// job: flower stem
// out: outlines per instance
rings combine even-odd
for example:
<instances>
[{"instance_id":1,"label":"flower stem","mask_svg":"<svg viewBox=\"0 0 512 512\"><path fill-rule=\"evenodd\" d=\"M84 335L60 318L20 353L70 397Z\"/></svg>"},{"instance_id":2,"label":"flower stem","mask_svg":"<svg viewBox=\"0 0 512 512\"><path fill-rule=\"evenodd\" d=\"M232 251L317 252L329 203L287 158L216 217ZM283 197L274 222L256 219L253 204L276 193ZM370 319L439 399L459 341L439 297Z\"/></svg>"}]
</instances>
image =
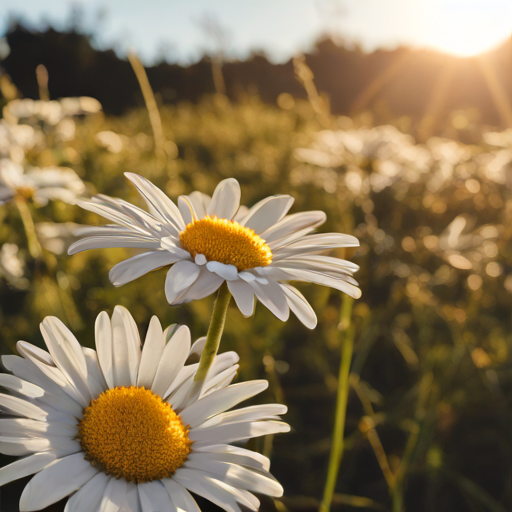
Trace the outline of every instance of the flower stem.
<instances>
[{"instance_id":1,"label":"flower stem","mask_svg":"<svg viewBox=\"0 0 512 512\"><path fill-rule=\"evenodd\" d=\"M211 366L218 351L224 327L227 311L231 296L226 281L221 286L215 301L206 341L200 360L199 366L193 381L200 382L206 378L208 371Z\"/></svg>"},{"instance_id":2,"label":"flower stem","mask_svg":"<svg viewBox=\"0 0 512 512\"><path fill-rule=\"evenodd\" d=\"M353 351L354 333L354 328L351 322L353 299L346 295L343 299L339 329L342 335L342 347L338 381L337 398L333 436L327 476L323 498L319 510L321 512L329 512L337 480L339 469L343 454L344 448L344 431L348 398L350 385L349 384L350 369Z\"/></svg>"},{"instance_id":3,"label":"flower stem","mask_svg":"<svg viewBox=\"0 0 512 512\"><path fill-rule=\"evenodd\" d=\"M23 224L27 239L30 255L36 260L41 258L42 254L42 249L37 236L33 219L26 201L22 196L15 196L14 201L17 207Z\"/></svg>"}]
</instances>

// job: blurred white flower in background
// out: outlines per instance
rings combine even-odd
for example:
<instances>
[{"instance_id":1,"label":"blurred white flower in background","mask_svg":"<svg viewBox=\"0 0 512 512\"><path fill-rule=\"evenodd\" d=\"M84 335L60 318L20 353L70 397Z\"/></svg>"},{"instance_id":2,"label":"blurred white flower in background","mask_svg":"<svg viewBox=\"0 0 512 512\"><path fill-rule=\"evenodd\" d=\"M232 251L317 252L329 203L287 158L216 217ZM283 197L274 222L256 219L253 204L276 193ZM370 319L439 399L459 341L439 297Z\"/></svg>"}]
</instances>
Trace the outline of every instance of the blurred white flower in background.
<instances>
[{"instance_id":1,"label":"blurred white flower in background","mask_svg":"<svg viewBox=\"0 0 512 512\"><path fill-rule=\"evenodd\" d=\"M85 227L72 222L59 223L47 222L42 222L35 225L37 236L39 241L44 249L58 255L65 253L67 249L77 238L74 233L78 228Z\"/></svg>"},{"instance_id":2,"label":"blurred white flower in background","mask_svg":"<svg viewBox=\"0 0 512 512\"><path fill-rule=\"evenodd\" d=\"M33 200L36 205L43 206L52 200L59 200L73 205L77 197L85 191L85 185L73 169L56 165L41 167L27 165L27 153L33 150L45 150L47 143L47 136L51 135L54 141L68 142L74 139L76 134L76 125L72 117L95 113L101 110L101 105L97 100L87 97L67 98L55 101L48 101L25 99L16 99L9 102L3 109L3 117L0 121L0 205L17 196Z\"/></svg>"},{"instance_id":3,"label":"blurred white flower in background","mask_svg":"<svg viewBox=\"0 0 512 512\"><path fill-rule=\"evenodd\" d=\"M30 168L25 172L23 166L15 163L9 159L0 159L0 203L4 203L16 196L21 196L27 199L33 199L38 206L44 206L51 200L60 200L69 204L74 204L78 196L85 192L85 185L78 175L72 169L61 167Z\"/></svg>"},{"instance_id":4,"label":"blurred white flower in background","mask_svg":"<svg viewBox=\"0 0 512 512\"><path fill-rule=\"evenodd\" d=\"M11 285L19 289L26 289L29 285L29 281L24 276L24 263L18 255L19 251L18 245L10 243L4 243L0 249L0 277L4 278Z\"/></svg>"},{"instance_id":5,"label":"blurred white flower in background","mask_svg":"<svg viewBox=\"0 0 512 512\"><path fill-rule=\"evenodd\" d=\"M60 100L48 101L25 99L16 99L8 103L3 110L4 118L11 122L17 123L19 120L30 121L42 121L51 125L57 125L60 121L66 117L79 115L92 114L101 111L101 105L96 99L88 97L80 97L76 98L64 98Z\"/></svg>"}]
</instances>

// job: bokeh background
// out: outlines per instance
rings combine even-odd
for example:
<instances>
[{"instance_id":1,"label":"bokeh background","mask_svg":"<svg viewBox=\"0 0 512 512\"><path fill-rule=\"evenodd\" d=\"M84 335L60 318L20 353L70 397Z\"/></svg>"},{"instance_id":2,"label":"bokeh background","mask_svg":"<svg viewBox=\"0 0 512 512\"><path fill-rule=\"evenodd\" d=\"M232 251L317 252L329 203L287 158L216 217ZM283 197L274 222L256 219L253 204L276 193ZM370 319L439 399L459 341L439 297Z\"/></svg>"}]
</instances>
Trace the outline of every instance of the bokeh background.
<instances>
[{"instance_id":1,"label":"bokeh background","mask_svg":"<svg viewBox=\"0 0 512 512\"><path fill-rule=\"evenodd\" d=\"M0 31L0 169L15 165L27 172L72 169L85 196L103 192L143 206L122 172L136 172L155 182L172 198L197 189L211 194L219 180L234 176L242 185L242 202L250 206L267 195L285 192L297 198L292 211L325 210L329 221L320 230L350 233L360 238L361 248L342 254L362 267L357 276L364 295L353 305L355 352L351 370L345 449L332 510L412 512L504 512L512 509L512 224L512 10L509 2L497 0L313 0L261 2L158 2L3 1ZM85 345L92 347L96 314L122 303L132 312L143 333L154 313L165 323L187 323L196 337L206 333L213 298L170 309L163 293L164 269L117 289L108 282L108 269L134 252L122 249L93 251L69 257L65 254L78 224L101 224L103 220L74 206L72 199L40 201L28 187L0 207L0 353L14 354L17 339L43 345L37 324L47 315L59 316ZM286 489L283 500L262 500L262 511L317 511L327 472L344 324L340 322L342 298L339 292L312 285L299 286L318 313L319 327L310 332L293 317L284 325L259 305L253 318L245 320L235 307L230 308L221 350L235 349L241 356L240 379L267 378L272 383L264 399L287 403L292 433L259 441L251 447L271 456L273 472ZM0 489L1 512L14 512L26 479ZM62 512L63 502L47 510ZM14 459L1 455L1 466ZM218 510L202 501L203 510Z\"/></svg>"}]
</instances>

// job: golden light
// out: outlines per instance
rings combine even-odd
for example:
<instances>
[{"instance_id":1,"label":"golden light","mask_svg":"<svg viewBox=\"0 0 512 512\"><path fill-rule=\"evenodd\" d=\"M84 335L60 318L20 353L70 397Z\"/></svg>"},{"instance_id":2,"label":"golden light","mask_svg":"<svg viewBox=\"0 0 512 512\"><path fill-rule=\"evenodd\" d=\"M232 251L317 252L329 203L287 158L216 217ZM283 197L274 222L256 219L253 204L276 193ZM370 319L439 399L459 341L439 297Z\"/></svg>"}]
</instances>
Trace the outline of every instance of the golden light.
<instances>
[{"instance_id":1,"label":"golden light","mask_svg":"<svg viewBox=\"0 0 512 512\"><path fill-rule=\"evenodd\" d=\"M482 32L470 33L454 27L453 31L450 33L437 34L436 40L432 42L432 47L446 53L461 57L472 57L484 53L493 49L503 43L506 38L500 36L496 37L496 34Z\"/></svg>"},{"instance_id":2,"label":"golden light","mask_svg":"<svg viewBox=\"0 0 512 512\"><path fill-rule=\"evenodd\" d=\"M461 57L472 57L490 51L504 42L512 33L512 18L511 5L499 0L431 0L427 8L425 26L427 33L427 45L442 52Z\"/></svg>"}]
</instances>

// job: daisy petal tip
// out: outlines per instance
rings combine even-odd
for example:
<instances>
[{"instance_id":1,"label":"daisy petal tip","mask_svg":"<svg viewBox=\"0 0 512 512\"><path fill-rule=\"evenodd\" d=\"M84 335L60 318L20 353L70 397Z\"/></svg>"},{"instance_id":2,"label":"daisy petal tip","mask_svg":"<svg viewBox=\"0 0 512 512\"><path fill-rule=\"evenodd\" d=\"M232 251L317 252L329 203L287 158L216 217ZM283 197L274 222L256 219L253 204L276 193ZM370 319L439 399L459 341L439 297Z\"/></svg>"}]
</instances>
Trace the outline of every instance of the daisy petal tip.
<instances>
[{"instance_id":1,"label":"daisy petal tip","mask_svg":"<svg viewBox=\"0 0 512 512\"><path fill-rule=\"evenodd\" d=\"M197 254L194 259L195 263L200 266L207 264L207 261L206 257L202 254Z\"/></svg>"}]
</instances>

